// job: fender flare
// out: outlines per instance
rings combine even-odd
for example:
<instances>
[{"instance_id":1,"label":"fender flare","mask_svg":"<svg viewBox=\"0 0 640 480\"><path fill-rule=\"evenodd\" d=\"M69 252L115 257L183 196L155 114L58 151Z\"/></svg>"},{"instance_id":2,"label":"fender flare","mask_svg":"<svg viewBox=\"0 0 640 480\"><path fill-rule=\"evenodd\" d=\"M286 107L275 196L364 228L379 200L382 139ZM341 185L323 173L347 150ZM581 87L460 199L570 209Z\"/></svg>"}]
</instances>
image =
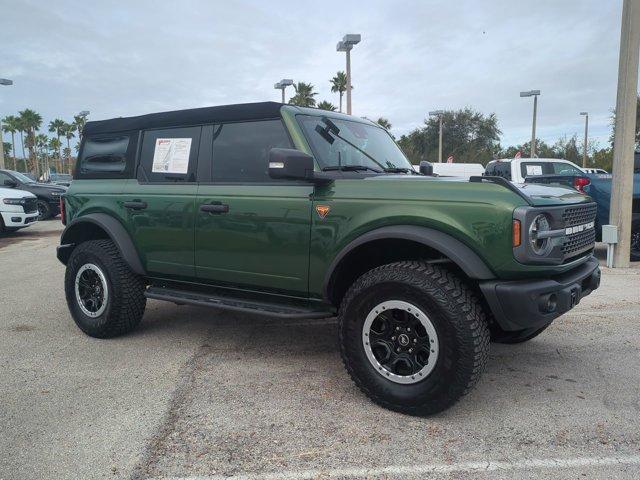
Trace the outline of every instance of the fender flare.
<instances>
[{"instance_id":1,"label":"fender flare","mask_svg":"<svg viewBox=\"0 0 640 480\"><path fill-rule=\"evenodd\" d=\"M358 247L372 241L390 239L399 239L410 240L424 245L438 251L447 257L460 268L469 278L481 280L488 280L496 278L494 274L480 257L469 247L455 238L447 234L429 227L406 225L400 225L379 228L368 232L358 237L346 245L338 254L331 263L325 275L323 287L323 292L325 299L330 299L333 277L336 270L346 256Z\"/></svg>"},{"instance_id":2,"label":"fender flare","mask_svg":"<svg viewBox=\"0 0 640 480\"><path fill-rule=\"evenodd\" d=\"M57 249L57 257L65 266L71 254L77 244L77 240L81 238L82 225L87 223L95 225L102 229L116 245L121 255L132 271L139 275L145 276L146 272L140 259L134 244L129 234L123 225L117 220L108 214L102 213L91 213L74 219L64 230L61 237L60 245Z\"/></svg>"}]
</instances>

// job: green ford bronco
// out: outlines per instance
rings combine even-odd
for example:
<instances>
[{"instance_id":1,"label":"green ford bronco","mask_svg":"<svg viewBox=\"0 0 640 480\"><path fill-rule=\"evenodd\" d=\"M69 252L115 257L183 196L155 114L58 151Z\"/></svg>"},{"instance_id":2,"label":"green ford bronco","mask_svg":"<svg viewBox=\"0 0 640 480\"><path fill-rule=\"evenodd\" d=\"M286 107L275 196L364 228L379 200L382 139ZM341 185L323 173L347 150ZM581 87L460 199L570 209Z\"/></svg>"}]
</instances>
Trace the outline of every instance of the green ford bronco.
<instances>
[{"instance_id":1,"label":"green ford bronco","mask_svg":"<svg viewBox=\"0 0 640 480\"><path fill-rule=\"evenodd\" d=\"M192 109L86 123L73 183L62 200L65 228L56 255L66 267L65 288L69 309L80 330L93 337L106 338L130 332L141 322L147 298L300 320L338 316L340 350L347 370L363 393L382 406L417 416L443 411L470 390L479 377L487 359L490 341L517 343L531 339L599 286L600 270L593 254L596 207L589 197L571 188L513 184L499 177L473 177L468 180L432 176L426 162L417 173L386 130L366 120L332 112L268 102Z\"/></svg>"}]
</instances>

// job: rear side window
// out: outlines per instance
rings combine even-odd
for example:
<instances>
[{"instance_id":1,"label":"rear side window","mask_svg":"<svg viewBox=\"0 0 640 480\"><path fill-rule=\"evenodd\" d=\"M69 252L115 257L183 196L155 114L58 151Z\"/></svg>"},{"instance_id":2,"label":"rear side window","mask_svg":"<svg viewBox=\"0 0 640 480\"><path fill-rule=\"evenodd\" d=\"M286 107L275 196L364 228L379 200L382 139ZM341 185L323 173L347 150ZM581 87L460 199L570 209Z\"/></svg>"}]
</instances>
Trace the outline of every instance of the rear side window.
<instances>
[{"instance_id":1,"label":"rear side window","mask_svg":"<svg viewBox=\"0 0 640 480\"><path fill-rule=\"evenodd\" d=\"M172 183L179 182L194 182L200 138L202 127L188 127L150 130L143 132L142 146L140 156L140 167L137 172L139 181Z\"/></svg>"},{"instance_id":2,"label":"rear side window","mask_svg":"<svg viewBox=\"0 0 640 480\"><path fill-rule=\"evenodd\" d=\"M273 148L291 148L291 142L281 120L269 120L214 125L213 139L213 161L212 176L214 182L256 182L261 183L274 181L268 175L268 163L269 151Z\"/></svg>"},{"instance_id":3,"label":"rear side window","mask_svg":"<svg viewBox=\"0 0 640 480\"><path fill-rule=\"evenodd\" d=\"M486 170L485 175L494 176L498 176L506 179L511 181L511 164L508 162L498 162L488 165Z\"/></svg>"},{"instance_id":4,"label":"rear side window","mask_svg":"<svg viewBox=\"0 0 640 480\"><path fill-rule=\"evenodd\" d=\"M554 173L550 163L540 162L524 162L520 164L521 172L521 176L524 178L534 176L545 175Z\"/></svg>"},{"instance_id":5,"label":"rear side window","mask_svg":"<svg viewBox=\"0 0 640 480\"><path fill-rule=\"evenodd\" d=\"M131 138L131 134L112 134L85 138L82 146L76 174L78 178L125 178L132 172Z\"/></svg>"}]
</instances>

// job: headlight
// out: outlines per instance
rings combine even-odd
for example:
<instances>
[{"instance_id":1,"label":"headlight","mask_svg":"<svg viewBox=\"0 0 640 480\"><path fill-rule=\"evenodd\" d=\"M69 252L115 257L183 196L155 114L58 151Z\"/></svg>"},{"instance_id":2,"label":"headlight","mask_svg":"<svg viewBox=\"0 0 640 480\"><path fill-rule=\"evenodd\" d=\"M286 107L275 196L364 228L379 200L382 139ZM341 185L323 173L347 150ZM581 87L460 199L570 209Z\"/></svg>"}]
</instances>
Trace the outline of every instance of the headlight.
<instances>
[{"instance_id":1,"label":"headlight","mask_svg":"<svg viewBox=\"0 0 640 480\"><path fill-rule=\"evenodd\" d=\"M51 196L55 197L59 197L61 194L61 192L57 191L52 191L51 194Z\"/></svg>"},{"instance_id":2,"label":"headlight","mask_svg":"<svg viewBox=\"0 0 640 480\"><path fill-rule=\"evenodd\" d=\"M24 199L20 198L5 198L4 200L3 198L3 203L9 205L23 205Z\"/></svg>"},{"instance_id":3,"label":"headlight","mask_svg":"<svg viewBox=\"0 0 640 480\"><path fill-rule=\"evenodd\" d=\"M550 239L546 234L551 230L548 218L543 214L539 214L534 218L529 227L529 233L528 237L531 248L536 255L543 256L548 255L551 245Z\"/></svg>"}]
</instances>

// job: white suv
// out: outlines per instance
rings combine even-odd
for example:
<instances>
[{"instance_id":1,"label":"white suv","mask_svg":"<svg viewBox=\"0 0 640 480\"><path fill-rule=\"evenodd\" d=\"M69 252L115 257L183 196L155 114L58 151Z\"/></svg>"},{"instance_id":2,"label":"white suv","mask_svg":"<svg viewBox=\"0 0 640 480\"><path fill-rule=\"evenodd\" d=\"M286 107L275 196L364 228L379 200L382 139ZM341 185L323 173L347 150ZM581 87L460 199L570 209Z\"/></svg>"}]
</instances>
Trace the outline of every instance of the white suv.
<instances>
[{"instance_id":1,"label":"white suv","mask_svg":"<svg viewBox=\"0 0 640 480\"><path fill-rule=\"evenodd\" d=\"M37 197L31 193L26 191L9 188L0 188L0 232L16 230L30 225L38 221Z\"/></svg>"}]
</instances>

